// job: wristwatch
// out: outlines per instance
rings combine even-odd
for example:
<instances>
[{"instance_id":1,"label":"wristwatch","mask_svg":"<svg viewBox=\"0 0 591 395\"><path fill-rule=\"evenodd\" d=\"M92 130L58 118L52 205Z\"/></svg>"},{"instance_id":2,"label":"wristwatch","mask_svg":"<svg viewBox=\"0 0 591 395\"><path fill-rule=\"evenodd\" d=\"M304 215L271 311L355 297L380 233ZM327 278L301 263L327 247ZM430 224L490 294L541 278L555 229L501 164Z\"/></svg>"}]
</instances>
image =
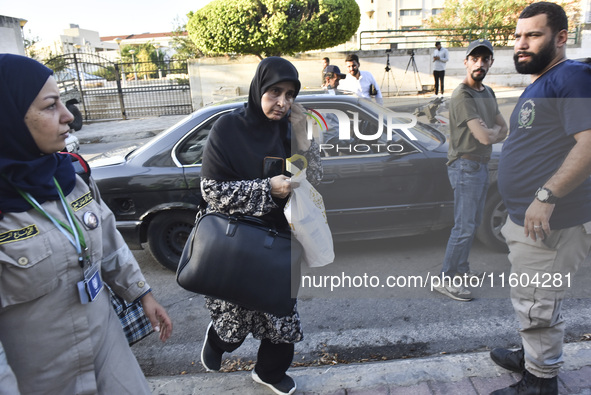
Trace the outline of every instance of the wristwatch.
<instances>
[{"instance_id":1,"label":"wristwatch","mask_svg":"<svg viewBox=\"0 0 591 395\"><path fill-rule=\"evenodd\" d=\"M535 196L540 202L545 203L554 204L558 201L557 197L553 195L552 191L547 188L541 187L536 192Z\"/></svg>"}]
</instances>

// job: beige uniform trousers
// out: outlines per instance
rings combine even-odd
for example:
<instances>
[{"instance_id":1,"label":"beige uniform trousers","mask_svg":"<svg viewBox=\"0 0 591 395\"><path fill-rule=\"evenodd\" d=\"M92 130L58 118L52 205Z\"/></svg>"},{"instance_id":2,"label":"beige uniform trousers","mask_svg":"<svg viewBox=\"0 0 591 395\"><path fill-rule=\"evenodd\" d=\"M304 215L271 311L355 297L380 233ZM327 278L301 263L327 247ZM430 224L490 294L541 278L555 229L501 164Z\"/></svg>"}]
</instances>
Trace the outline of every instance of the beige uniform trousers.
<instances>
[{"instance_id":1,"label":"beige uniform trousers","mask_svg":"<svg viewBox=\"0 0 591 395\"><path fill-rule=\"evenodd\" d=\"M528 371L538 377L549 378L556 376L563 361L562 349L565 325L561 312L562 302L572 283L577 269L589 254L591 247L591 222L566 229L554 230L543 240L534 241L524 236L524 228L508 219L502 231L510 250L509 257L512 267L512 277L519 280L511 289L511 300L520 324L520 332L525 353L525 366Z\"/></svg>"}]
</instances>

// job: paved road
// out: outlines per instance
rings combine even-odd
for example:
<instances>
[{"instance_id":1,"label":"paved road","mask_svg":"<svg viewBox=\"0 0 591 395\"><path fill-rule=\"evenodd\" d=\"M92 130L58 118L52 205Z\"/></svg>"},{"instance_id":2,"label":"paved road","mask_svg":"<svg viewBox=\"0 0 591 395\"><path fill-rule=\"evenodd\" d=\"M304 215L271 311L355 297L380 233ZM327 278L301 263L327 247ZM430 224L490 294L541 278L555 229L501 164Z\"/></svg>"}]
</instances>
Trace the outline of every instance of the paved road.
<instances>
[{"instance_id":1,"label":"paved road","mask_svg":"<svg viewBox=\"0 0 591 395\"><path fill-rule=\"evenodd\" d=\"M475 245L471 258L473 269L489 273L483 286L472 289L476 299L468 303L455 301L409 282L406 287L389 288L381 286L389 275L401 279L432 274L439 270L447 238L447 232L437 232L430 235L377 241L336 244L336 262L324 268L304 270L304 275L315 276L316 287L300 289L299 306L306 338L296 348L296 364L369 361L438 355L442 353L456 354L486 350L496 346L515 346L519 341L516 322L508 296L509 286L502 287L500 279L509 272L509 264L505 254L491 251L479 243ZM155 338L149 338L132 347L148 375L168 375L182 372L195 373L204 371L198 361L204 332L209 319L202 297L185 291L176 286L174 274L157 264L147 251L134 251L158 298L168 309L175 323L175 334L165 347L161 347ZM588 302L591 290L587 285L591 279L591 269L588 261L573 280L572 298L566 301L564 313L568 321L567 341L577 341L590 331L588 324L591 308ZM230 356L227 366L249 366L248 362L256 358L257 341L249 338L244 346ZM353 286L330 289L330 284L340 280L350 276ZM378 279L382 282L377 288L369 285ZM319 286L321 279L329 279L325 286ZM363 283L364 275L368 278L367 287Z\"/></svg>"}]
</instances>

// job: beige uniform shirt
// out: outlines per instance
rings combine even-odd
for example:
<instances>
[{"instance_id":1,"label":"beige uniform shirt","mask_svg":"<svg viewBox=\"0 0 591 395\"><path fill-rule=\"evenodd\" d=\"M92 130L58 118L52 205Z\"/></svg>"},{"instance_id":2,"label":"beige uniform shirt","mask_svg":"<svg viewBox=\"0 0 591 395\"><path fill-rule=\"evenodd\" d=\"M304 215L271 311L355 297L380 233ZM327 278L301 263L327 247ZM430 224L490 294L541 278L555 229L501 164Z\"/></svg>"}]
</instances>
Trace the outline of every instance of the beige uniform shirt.
<instances>
[{"instance_id":1,"label":"beige uniform shirt","mask_svg":"<svg viewBox=\"0 0 591 395\"><path fill-rule=\"evenodd\" d=\"M21 394L150 394L144 377L128 345L117 316L111 306L109 292L104 289L93 302L81 305L77 284L83 277L83 270L78 263L76 249L51 221L32 209L22 213L6 213L0 224L0 341L5 351L8 364L15 374ZM114 215L101 200L95 185L92 181L93 193L83 180L78 177L76 187L66 198L82 228L92 261L100 263L103 282L109 284L114 291L128 301L132 301L144 294L149 288L133 256L116 229ZM43 208L54 217L68 223L60 200L42 203ZM98 220L98 226L93 229L92 213ZM5 366L0 376L8 374Z\"/></svg>"}]
</instances>

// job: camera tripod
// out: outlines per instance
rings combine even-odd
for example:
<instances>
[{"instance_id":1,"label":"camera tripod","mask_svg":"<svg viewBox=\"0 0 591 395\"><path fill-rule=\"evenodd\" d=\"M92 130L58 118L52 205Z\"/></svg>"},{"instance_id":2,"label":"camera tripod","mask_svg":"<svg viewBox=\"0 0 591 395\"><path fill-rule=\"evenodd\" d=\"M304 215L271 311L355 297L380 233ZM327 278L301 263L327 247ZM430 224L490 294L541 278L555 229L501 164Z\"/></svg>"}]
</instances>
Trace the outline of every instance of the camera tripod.
<instances>
[{"instance_id":1,"label":"camera tripod","mask_svg":"<svg viewBox=\"0 0 591 395\"><path fill-rule=\"evenodd\" d=\"M398 87L397 96L399 95L399 92L410 66L412 65L413 70L414 74L415 84L415 89L417 89L417 92L422 92L422 84L420 80L420 77L417 65L414 57L415 53L413 50L409 51L410 57L410 58L408 63L401 83ZM418 82L418 87L417 84L417 80ZM420 90L419 88L420 85Z\"/></svg>"},{"instance_id":2,"label":"camera tripod","mask_svg":"<svg viewBox=\"0 0 591 395\"><path fill-rule=\"evenodd\" d=\"M380 87L381 91L383 92L383 96L389 96L390 92L390 78L391 78L394 84L394 88L397 89L396 81L391 68L390 65L390 55L388 52L387 56L387 60L385 70ZM388 90L384 91L384 79L386 79L387 77L387 89Z\"/></svg>"}]
</instances>

